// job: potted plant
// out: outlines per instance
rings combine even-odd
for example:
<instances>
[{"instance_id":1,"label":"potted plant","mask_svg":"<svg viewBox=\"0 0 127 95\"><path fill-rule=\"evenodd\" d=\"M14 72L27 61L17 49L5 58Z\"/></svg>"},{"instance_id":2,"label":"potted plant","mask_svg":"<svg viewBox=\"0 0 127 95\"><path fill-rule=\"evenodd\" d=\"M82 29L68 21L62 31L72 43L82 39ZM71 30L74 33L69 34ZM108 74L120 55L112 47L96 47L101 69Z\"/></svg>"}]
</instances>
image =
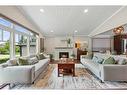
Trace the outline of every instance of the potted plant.
<instances>
[{"instance_id":1,"label":"potted plant","mask_svg":"<svg viewBox=\"0 0 127 95\"><path fill-rule=\"evenodd\" d=\"M53 54L49 54L50 56L50 62L54 61L53 60Z\"/></svg>"},{"instance_id":2,"label":"potted plant","mask_svg":"<svg viewBox=\"0 0 127 95\"><path fill-rule=\"evenodd\" d=\"M71 44L71 39L69 39L71 38L67 39L67 46L70 46Z\"/></svg>"},{"instance_id":3,"label":"potted plant","mask_svg":"<svg viewBox=\"0 0 127 95\"><path fill-rule=\"evenodd\" d=\"M73 54L71 54L72 61L74 61L75 56L74 52Z\"/></svg>"}]
</instances>

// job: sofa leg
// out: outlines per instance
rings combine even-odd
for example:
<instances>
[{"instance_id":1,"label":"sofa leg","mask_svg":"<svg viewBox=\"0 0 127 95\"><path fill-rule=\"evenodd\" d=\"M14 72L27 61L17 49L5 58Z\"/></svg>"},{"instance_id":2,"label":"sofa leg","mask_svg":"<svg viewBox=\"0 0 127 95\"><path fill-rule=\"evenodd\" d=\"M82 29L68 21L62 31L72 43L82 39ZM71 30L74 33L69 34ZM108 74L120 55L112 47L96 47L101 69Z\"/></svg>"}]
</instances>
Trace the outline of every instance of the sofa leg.
<instances>
[{"instance_id":1,"label":"sofa leg","mask_svg":"<svg viewBox=\"0 0 127 95\"><path fill-rule=\"evenodd\" d=\"M100 80L101 83L104 83L104 81Z\"/></svg>"},{"instance_id":2,"label":"sofa leg","mask_svg":"<svg viewBox=\"0 0 127 95\"><path fill-rule=\"evenodd\" d=\"M34 82L31 83L34 84Z\"/></svg>"},{"instance_id":3,"label":"sofa leg","mask_svg":"<svg viewBox=\"0 0 127 95\"><path fill-rule=\"evenodd\" d=\"M11 83L7 84L9 85L9 89L11 89L15 86L14 82L13 84Z\"/></svg>"}]
</instances>

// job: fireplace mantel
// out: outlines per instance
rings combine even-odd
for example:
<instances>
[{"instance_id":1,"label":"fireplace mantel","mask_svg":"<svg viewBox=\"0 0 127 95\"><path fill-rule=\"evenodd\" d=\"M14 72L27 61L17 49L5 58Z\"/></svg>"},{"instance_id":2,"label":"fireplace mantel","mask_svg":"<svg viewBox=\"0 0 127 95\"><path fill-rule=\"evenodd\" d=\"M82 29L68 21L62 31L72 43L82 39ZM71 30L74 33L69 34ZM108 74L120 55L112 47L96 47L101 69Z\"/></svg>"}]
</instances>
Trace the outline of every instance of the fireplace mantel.
<instances>
[{"instance_id":1,"label":"fireplace mantel","mask_svg":"<svg viewBox=\"0 0 127 95\"><path fill-rule=\"evenodd\" d=\"M55 47L55 49L73 49L73 47Z\"/></svg>"}]
</instances>

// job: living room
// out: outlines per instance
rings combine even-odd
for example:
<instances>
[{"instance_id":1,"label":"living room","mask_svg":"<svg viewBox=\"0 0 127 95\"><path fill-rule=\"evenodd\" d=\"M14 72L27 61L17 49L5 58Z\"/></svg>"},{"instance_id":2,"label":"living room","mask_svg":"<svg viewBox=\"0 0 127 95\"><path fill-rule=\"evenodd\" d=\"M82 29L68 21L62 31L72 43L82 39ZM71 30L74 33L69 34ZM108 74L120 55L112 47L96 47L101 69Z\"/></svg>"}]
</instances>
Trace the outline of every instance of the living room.
<instances>
[{"instance_id":1,"label":"living room","mask_svg":"<svg viewBox=\"0 0 127 95\"><path fill-rule=\"evenodd\" d=\"M127 7L118 5L116 6L112 5L106 6L70 6L22 6L9 6L0 6L0 86L1 90L6 89L16 90L29 89L49 89L53 90L57 89L64 90L62 89L71 90L94 90L111 89L116 90L127 89L127 74L126 76L127 69L126 46L127 42L126 39L127 23L126 19L127 11Z\"/></svg>"}]
</instances>

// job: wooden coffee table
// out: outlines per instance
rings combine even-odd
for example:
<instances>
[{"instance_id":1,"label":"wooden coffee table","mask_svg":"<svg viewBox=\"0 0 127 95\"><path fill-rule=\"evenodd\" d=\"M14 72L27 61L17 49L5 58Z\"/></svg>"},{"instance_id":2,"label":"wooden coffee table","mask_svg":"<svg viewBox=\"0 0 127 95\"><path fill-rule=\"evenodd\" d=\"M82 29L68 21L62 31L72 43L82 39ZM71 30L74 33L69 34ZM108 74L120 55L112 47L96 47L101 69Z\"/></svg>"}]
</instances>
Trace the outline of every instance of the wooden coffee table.
<instances>
[{"instance_id":1,"label":"wooden coffee table","mask_svg":"<svg viewBox=\"0 0 127 95\"><path fill-rule=\"evenodd\" d=\"M58 65L58 77L60 77L60 74L65 75L71 75L75 76L75 64L77 64L77 60L72 61L70 60L65 61L67 62L63 62L59 60L57 63Z\"/></svg>"}]
</instances>

